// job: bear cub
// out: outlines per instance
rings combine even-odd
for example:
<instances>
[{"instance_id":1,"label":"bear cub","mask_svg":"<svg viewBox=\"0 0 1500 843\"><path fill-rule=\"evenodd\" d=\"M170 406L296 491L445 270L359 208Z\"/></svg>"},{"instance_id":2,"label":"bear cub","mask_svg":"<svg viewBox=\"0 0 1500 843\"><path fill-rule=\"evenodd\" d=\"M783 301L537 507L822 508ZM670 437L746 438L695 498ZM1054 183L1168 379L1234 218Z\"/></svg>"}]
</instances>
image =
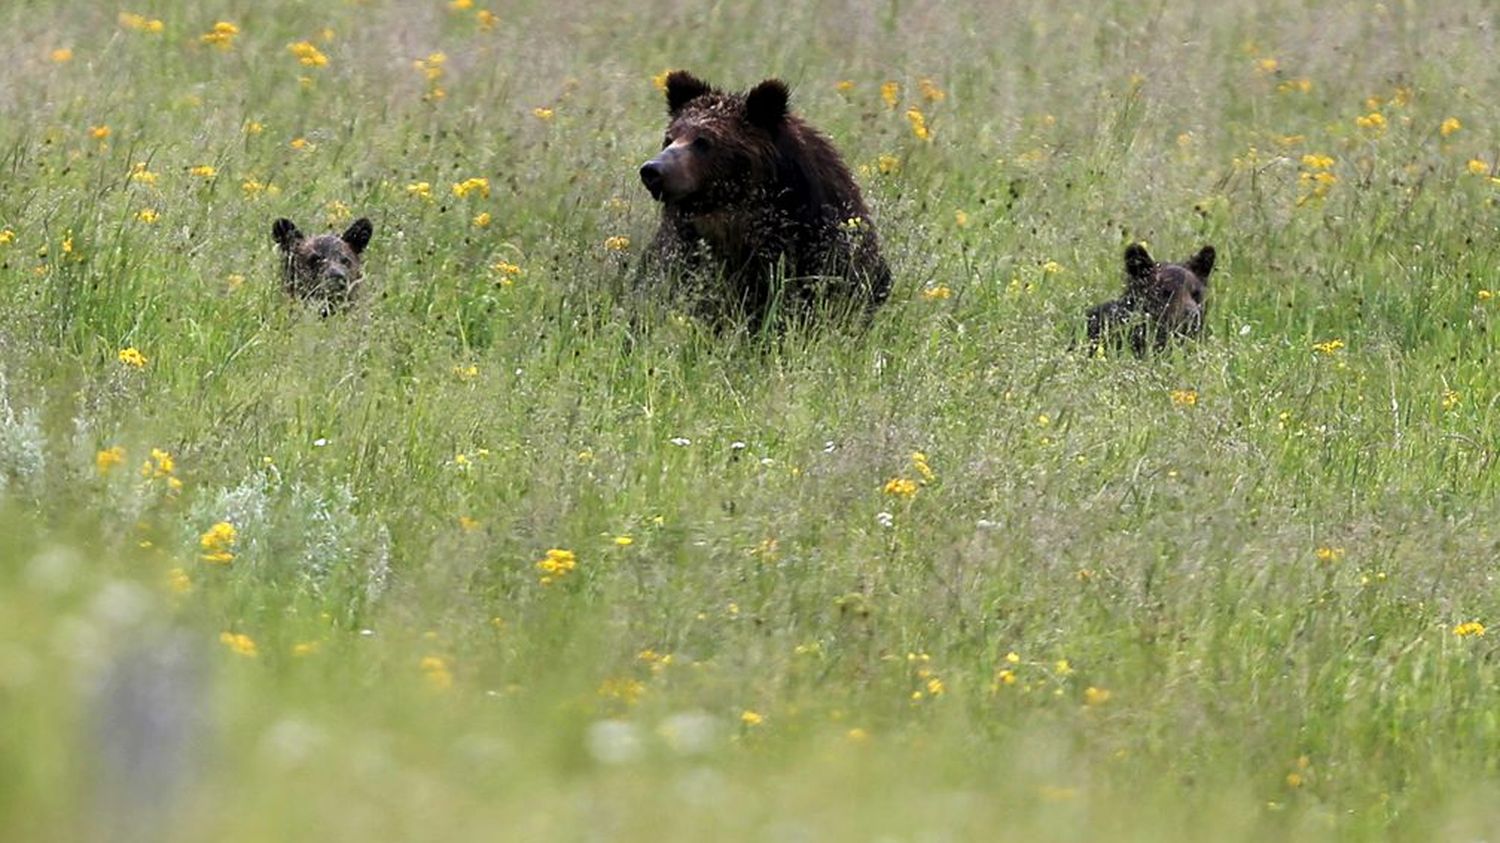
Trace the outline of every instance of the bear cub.
<instances>
[{"instance_id":1,"label":"bear cub","mask_svg":"<svg viewBox=\"0 0 1500 843\"><path fill-rule=\"evenodd\" d=\"M789 110L789 89L781 80L767 79L742 94L721 91L684 70L668 75L665 88L669 120L660 152L638 169L642 184L662 207L659 228L642 262L647 274L664 278L675 301L712 321L738 323L754 333L774 315L801 320L825 308L868 315L888 297L892 279L859 187L828 139Z\"/></svg>"},{"instance_id":2,"label":"bear cub","mask_svg":"<svg viewBox=\"0 0 1500 843\"><path fill-rule=\"evenodd\" d=\"M355 220L342 235L324 234L311 237L305 236L290 219L280 218L273 223L272 234L282 256L283 286L288 295L317 307L323 317L348 308L358 297L363 286L361 257L373 234L373 225L367 217Z\"/></svg>"},{"instance_id":3,"label":"bear cub","mask_svg":"<svg viewBox=\"0 0 1500 843\"><path fill-rule=\"evenodd\" d=\"M1182 263L1157 263L1142 244L1129 245L1125 252L1125 287L1122 297L1090 308L1087 313L1087 335L1091 355L1106 343L1117 349L1127 342L1138 357L1150 351L1161 351L1174 339L1197 338L1203 331L1209 277L1214 267L1216 252L1212 246L1205 246L1194 256Z\"/></svg>"}]
</instances>

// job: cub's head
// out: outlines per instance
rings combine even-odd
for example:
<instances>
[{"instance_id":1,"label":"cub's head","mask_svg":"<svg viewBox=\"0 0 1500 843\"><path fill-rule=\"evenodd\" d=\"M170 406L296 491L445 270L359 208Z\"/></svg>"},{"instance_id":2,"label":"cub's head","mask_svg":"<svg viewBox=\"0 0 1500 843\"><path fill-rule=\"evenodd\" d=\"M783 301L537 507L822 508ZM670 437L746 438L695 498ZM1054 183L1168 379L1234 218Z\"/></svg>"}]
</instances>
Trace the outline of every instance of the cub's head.
<instances>
[{"instance_id":1,"label":"cub's head","mask_svg":"<svg viewBox=\"0 0 1500 843\"><path fill-rule=\"evenodd\" d=\"M1212 246L1204 246L1196 255L1181 263L1159 263L1153 260L1143 245L1133 244L1125 251L1126 297L1132 301L1133 309L1147 315L1154 326L1157 348L1162 347L1171 336L1193 337L1201 333L1205 317L1208 280L1214 266L1216 252Z\"/></svg>"},{"instance_id":2,"label":"cub's head","mask_svg":"<svg viewBox=\"0 0 1500 843\"><path fill-rule=\"evenodd\" d=\"M358 219L340 235L324 234L307 237L290 220L283 218L273 222L272 234L282 254L284 287L291 296L319 304L324 315L345 307L354 300L363 282L361 257L373 234L373 225L368 218Z\"/></svg>"},{"instance_id":3,"label":"cub's head","mask_svg":"<svg viewBox=\"0 0 1500 843\"><path fill-rule=\"evenodd\" d=\"M720 208L765 186L776 177L776 143L789 118L789 91L784 81L767 79L744 93L724 93L685 71L674 71L666 78L666 97L669 119L661 152L640 166L640 178L652 197L668 206L695 210Z\"/></svg>"}]
</instances>

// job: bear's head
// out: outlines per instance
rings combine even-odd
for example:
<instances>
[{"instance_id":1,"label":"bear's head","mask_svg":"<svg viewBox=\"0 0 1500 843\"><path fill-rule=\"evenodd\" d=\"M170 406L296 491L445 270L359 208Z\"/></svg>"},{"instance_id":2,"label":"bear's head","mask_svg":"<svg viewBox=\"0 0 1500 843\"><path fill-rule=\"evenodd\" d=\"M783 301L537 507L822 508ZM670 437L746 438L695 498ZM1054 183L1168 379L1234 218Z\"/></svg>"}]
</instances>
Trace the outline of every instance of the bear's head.
<instances>
[{"instance_id":1,"label":"bear's head","mask_svg":"<svg viewBox=\"0 0 1500 843\"><path fill-rule=\"evenodd\" d=\"M1182 263L1156 263L1142 244L1129 245L1124 256L1126 278L1125 291L1133 310L1145 313L1154 325L1157 347L1163 346L1170 336L1196 336L1201 332L1206 311L1207 282L1214 266L1216 252L1212 246L1205 246L1194 256Z\"/></svg>"},{"instance_id":2,"label":"bear's head","mask_svg":"<svg viewBox=\"0 0 1500 843\"><path fill-rule=\"evenodd\" d=\"M652 197L670 207L696 210L723 207L766 188L776 177L777 143L789 119L789 89L783 81L769 78L744 93L724 93L685 71L674 71L666 78L666 96L669 118L661 152L640 167L640 178Z\"/></svg>"},{"instance_id":3,"label":"bear's head","mask_svg":"<svg viewBox=\"0 0 1500 843\"><path fill-rule=\"evenodd\" d=\"M273 222L272 233L283 257L283 273L285 289L292 295L321 304L325 315L338 307L351 301L363 279L361 257L373 234L373 225L368 218L357 219L341 235L325 234L309 237L303 234L291 220L282 218Z\"/></svg>"}]
</instances>

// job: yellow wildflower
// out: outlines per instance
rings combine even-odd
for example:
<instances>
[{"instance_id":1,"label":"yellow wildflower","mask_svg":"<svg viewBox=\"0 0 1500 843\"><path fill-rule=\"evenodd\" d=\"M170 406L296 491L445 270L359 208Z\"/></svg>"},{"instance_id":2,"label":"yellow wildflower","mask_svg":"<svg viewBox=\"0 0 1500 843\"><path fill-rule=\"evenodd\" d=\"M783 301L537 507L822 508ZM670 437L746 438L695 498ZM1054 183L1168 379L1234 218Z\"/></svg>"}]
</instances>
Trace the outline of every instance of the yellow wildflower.
<instances>
[{"instance_id":1,"label":"yellow wildflower","mask_svg":"<svg viewBox=\"0 0 1500 843\"><path fill-rule=\"evenodd\" d=\"M264 124L257 121L248 121L244 127L244 133L247 135L260 135L264 130Z\"/></svg>"},{"instance_id":2,"label":"yellow wildflower","mask_svg":"<svg viewBox=\"0 0 1500 843\"><path fill-rule=\"evenodd\" d=\"M745 726L752 727L761 725L764 721L764 716L752 710L747 709L742 712L740 716L740 720Z\"/></svg>"},{"instance_id":3,"label":"yellow wildflower","mask_svg":"<svg viewBox=\"0 0 1500 843\"><path fill-rule=\"evenodd\" d=\"M1090 686L1084 690L1084 701L1087 706L1099 706L1105 704L1111 698L1112 694L1109 690Z\"/></svg>"},{"instance_id":4,"label":"yellow wildflower","mask_svg":"<svg viewBox=\"0 0 1500 843\"><path fill-rule=\"evenodd\" d=\"M298 60L301 65L311 67L325 67L328 63L328 58L311 42L305 40L289 44L287 48Z\"/></svg>"},{"instance_id":5,"label":"yellow wildflower","mask_svg":"<svg viewBox=\"0 0 1500 843\"><path fill-rule=\"evenodd\" d=\"M1302 165L1309 170L1316 171L1330 169L1335 162L1331 156L1320 154L1309 153L1302 156L1301 161Z\"/></svg>"},{"instance_id":6,"label":"yellow wildflower","mask_svg":"<svg viewBox=\"0 0 1500 843\"><path fill-rule=\"evenodd\" d=\"M1451 411L1460 405L1461 401L1461 395L1453 390L1449 389L1444 391L1441 404L1444 411Z\"/></svg>"},{"instance_id":7,"label":"yellow wildflower","mask_svg":"<svg viewBox=\"0 0 1500 843\"><path fill-rule=\"evenodd\" d=\"M116 445L106 449L101 450L96 453L96 467L100 474L108 474L114 467L123 463L126 457L126 450L121 446Z\"/></svg>"},{"instance_id":8,"label":"yellow wildflower","mask_svg":"<svg viewBox=\"0 0 1500 843\"><path fill-rule=\"evenodd\" d=\"M852 92L855 87L855 83L851 80L844 79L836 82L834 86L836 90L842 94L848 94Z\"/></svg>"},{"instance_id":9,"label":"yellow wildflower","mask_svg":"<svg viewBox=\"0 0 1500 843\"><path fill-rule=\"evenodd\" d=\"M429 182L422 181L410 184L405 188L409 196L426 200L431 200L431 186Z\"/></svg>"},{"instance_id":10,"label":"yellow wildflower","mask_svg":"<svg viewBox=\"0 0 1500 843\"><path fill-rule=\"evenodd\" d=\"M931 78L923 78L918 83L920 92L923 99L930 103L942 102L946 98L946 94Z\"/></svg>"},{"instance_id":11,"label":"yellow wildflower","mask_svg":"<svg viewBox=\"0 0 1500 843\"><path fill-rule=\"evenodd\" d=\"M72 48L59 48L51 51L49 55L51 60L56 63L65 63L71 61L74 55Z\"/></svg>"},{"instance_id":12,"label":"yellow wildflower","mask_svg":"<svg viewBox=\"0 0 1500 843\"><path fill-rule=\"evenodd\" d=\"M672 69L664 69L659 73L652 76L651 81L654 88L658 91L665 93L667 86L667 79L673 71Z\"/></svg>"},{"instance_id":13,"label":"yellow wildflower","mask_svg":"<svg viewBox=\"0 0 1500 843\"><path fill-rule=\"evenodd\" d=\"M1305 94L1310 93L1313 87L1312 80L1306 77L1298 78L1284 81L1278 84L1276 89L1278 93L1300 93Z\"/></svg>"},{"instance_id":14,"label":"yellow wildflower","mask_svg":"<svg viewBox=\"0 0 1500 843\"><path fill-rule=\"evenodd\" d=\"M901 168L901 160L895 156L887 154L880 154L877 159L877 166L880 173L888 175L898 173Z\"/></svg>"},{"instance_id":15,"label":"yellow wildflower","mask_svg":"<svg viewBox=\"0 0 1500 843\"><path fill-rule=\"evenodd\" d=\"M490 31L497 25L499 18L495 13L486 9L481 9L475 14L476 23L481 31Z\"/></svg>"},{"instance_id":16,"label":"yellow wildflower","mask_svg":"<svg viewBox=\"0 0 1500 843\"><path fill-rule=\"evenodd\" d=\"M481 526L478 520L466 515L460 515L457 520L458 525L463 532L472 532L476 530Z\"/></svg>"},{"instance_id":17,"label":"yellow wildflower","mask_svg":"<svg viewBox=\"0 0 1500 843\"><path fill-rule=\"evenodd\" d=\"M1266 57L1256 60L1256 66L1257 70L1262 73L1267 74L1275 73L1279 67L1279 63L1277 59L1270 57Z\"/></svg>"},{"instance_id":18,"label":"yellow wildflower","mask_svg":"<svg viewBox=\"0 0 1500 843\"><path fill-rule=\"evenodd\" d=\"M160 34L164 29L164 22L158 19L151 19L139 14L121 11L117 18L119 25L125 29L153 34Z\"/></svg>"},{"instance_id":19,"label":"yellow wildflower","mask_svg":"<svg viewBox=\"0 0 1500 843\"><path fill-rule=\"evenodd\" d=\"M537 107L532 110L533 115L538 119L544 122L552 120L554 116L554 109L545 107Z\"/></svg>"},{"instance_id":20,"label":"yellow wildflower","mask_svg":"<svg viewBox=\"0 0 1500 843\"><path fill-rule=\"evenodd\" d=\"M235 24L225 21L218 21L209 32L200 36L200 42L212 45L222 50L227 50L231 48L235 37L240 34L240 30Z\"/></svg>"},{"instance_id":21,"label":"yellow wildflower","mask_svg":"<svg viewBox=\"0 0 1500 843\"><path fill-rule=\"evenodd\" d=\"M944 300L950 298L951 294L951 289L945 285L937 285L924 288L922 292L923 298L929 300Z\"/></svg>"},{"instance_id":22,"label":"yellow wildflower","mask_svg":"<svg viewBox=\"0 0 1500 843\"><path fill-rule=\"evenodd\" d=\"M889 496L905 498L909 500L915 497L918 488L916 483L908 479L898 477L890 479L883 487L883 492Z\"/></svg>"},{"instance_id":23,"label":"yellow wildflower","mask_svg":"<svg viewBox=\"0 0 1500 843\"><path fill-rule=\"evenodd\" d=\"M97 125L89 127L88 132L90 138L101 141L107 139L112 133L111 128L107 125Z\"/></svg>"},{"instance_id":24,"label":"yellow wildflower","mask_svg":"<svg viewBox=\"0 0 1500 843\"><path fill-rule=\"evenodd\" d=\"M1313 350L1318 353L1325 355L1332 355L1345 347L1345 343L1341 339L1336 338L1313 344Z\"/></svg>"},{"instance_id":25,"label":"yellow wildflower","mask_svg":"<svg viewBox=\"0 0 1500 843\"><path fill-rule=\"evenodd\" d=\"M189 174L200 178L211 179L217 175L217 169L210 165L198 165L189 168Z\"/></svg>"},{"instance_id":26,"label":"yellow wildflower","mask_svg":"<svg viewBox=\"0 0 1500 843\"><path fill-rule=\"evenodd\" d=\"M1457 624L1452 630L1453 634L1459 637L1482 637L1485 633L1485 627L1481 622L1474 621Z\"/></svg>"},{"instance_id":27,"label":"yellow wildflower","mask_svg":"<svg viewBox=\"0 0 1500 843\"><path fill-rule=\"evenodd\" d=\"M133 165L129 177L130 181L143 184L150 186L155 184L157 180L157 174L149 170L147 164L143 162L139 162Z\"/></svg>"},{"instance_id":28,"label":"yellow wildflower","mask_svg":"<svg viewBox=\"0 0 1500 843\"><path fill-rule=\"evenodd\" d=\"M1318 561L1325 564L1331 564L1342 560L1346 554L1345 548L1341 547L1321 546L1316 549L1315 554Z\"/></svg>"},{"instance_id":29,"label":"yellow wildflower","mask_svg":"<svg viewBox=\"0 0 1500 843\"><path fill-rule=\"evenodd\" d=\"M886 81L881 85L880 94L883 101L889 108L894 109L898 105L901 93L901 87L899 83L895 81Z\"/></svg>"},{"instance_id":30,"label":"yellow wildflower","mask_svg":"<svg viewBox=\"0 0 1500 843\"><path fill-rule=\"evenodd\" d=\"M149 361L138 349L132 346L120 350L117 355L119 362L129 367L139 369L145 367Z\"/></svg>"},{"instance_id":31,"label":"yellow wildflower","mask_svg":"<svg viewBox=\"0 0 1500 843\"><path fill-rule=\"evenodd\" d=\"M1448 117L1441 122L1439 129L1440 135L1446 138L1457 132L1462 128L1462 124L1458 118L1454 117Z\"/></svg>"},{"instance_id":32,"label":"yellow wildflower","mask_svg":"<svg viewBox=\"0 0 1500 843\"><path fill-rule=\"evenodd\" d=\"M931 141L934 136L933 132L929 129L926 123L925 117L919 109L912 107L907 110L906 116L910 124L914 136L923 141Z\"/></svg>"},{"instance_id":33,"label":"yellow wildflower","mask_svg":"<svg viewBox=\"0 0 1500 843\"><path fill-rule=\"evenodd\" d=\"M1302 787L1304 783L1304 778L1300 773L1295 771L1287 774L1285 778L1285 782L1288 788L1294 789L1298 789Z\"/></svg>"},{"instance_id":34,"label":"yellow wildflower","mask_svg":"<svg viewBox=\"0 0 1500 843\"><path fill-rule=\"evenodd\" d=\"M624 534L614 536L613 543L619 547L627 547L633 544L634 540L632 536Z\"/></svg>"},{"instance_id":35,"label":"yellow wildflower","mask_svg":"<svg viewBox=\"0 0 1500 843\"><path fill-rule=\"evenodd\" d=\"M1065 267L1056 261L1048 260L1042 266L1042 271L1046 274L1057 274L1064 271Z\"/></svg>"},{"instance_id":36,"label":"yellow wildflower","mask_svg":"<svg viewBox=\"0 0 1500 843\"><path fill-rule=\"evenodd\" d=\"M148 224L153 224L159 220L159 214L155 209L149 208L144 208L136 213L135 218L139 221Z\"/></svg>"},{"instance_id":37,"label":"yellow wildflower","mask_svg":"<svg viewBox=\"0 0 1500 843\"><path fill-rule=\"evenodd\" d=\"M450 0L448 6L451 11L466 11L472 8L473 4L473 0Z\"/></svg>"},{"instance_id":38,"label":"yellow wildflower","mask_svg":"<svg viewBox=\"0 0 1500 843\"><path fill-rule=\"evenodd\" d=\"M969 216L966 211L960 209L955 211L954 217L956 226L960 228L964 228L968 227L970 220Z\"/></svg>"},{"instance_id":39,"label":"yellow wildflower","mask_svg":"<svg viewBox=\"0 0 1500 843\"><path fill-rule=\"evenodd\" d=\"M1071 675L1074 671L1067 659L1060 659L1055 662L1054 667L1054 672L1060 676L1066 676Z\"/></svg>"},{"instance_id":40,"label":"yellow wildflower","mask_svg":"<svg viewBox=\"0 0 1500 843\"><path fill-rule=\"evenodd\" d=\"M200 536L200 560L212 564L227 564L233 561L234 554L232 549L237 541L237 530L233 525L225 520L216 523Z\"/></svg>"},{"instance_id":41,"label":"yellow wildflower","mask_svg":"<svg viewBox=\"0 0 1500 843\"><path fill-rule=\"evenodd\" d=\"M299 151L310 151L315 149L315 145L309 141L304 137L299 136L293 139L289 142L289 146L293 149Z\"/></svg>"},{"instance_id":42,"label":"yellow wildflower","mask_svg":"<svg viewBox=\"0 0 1500 843\"><path fill-rule=\"evenodd\" d=\"M166 585L169 591L178 595L186 594L192 590L192 582L190 577L181 567L170 569L167 573Z\"/></svg>"},{"instance_id":43,"label":"yellow wildflower","mask_svg":"<svg viewBox=\"0 0 1500 843\"><path fill-rule=\"evenodd\" d=\"M1170 396L1172 403L1179 406L1195 406L1198 401L1198 393L1192 389L1179 389L1171 391Z\"/></svg>"},{"instance_id":44,"label":"yellow wildflower","mask_svg":"<svg viewBox=\"0 0 1500 843\"><path fill-rule=\"evenodd\" d=\"M1486 289L1477 290L1477 298L1481 301L1490 301L1495 295L1493 291ZM10 241L5 240L4 234L8 232L0 232L0 244Z\"/></svg>"},{"instance_id":45,"label":"yellow wildflower","mask_svg":"<svg viewBox=\"0 0 1500 843\"><path fill-rule=\"evenodd\" d=\"M452 193L459 198L464 198L473 193L477 193L482 197L487 199L490 195L490 188L488 179L483 177L472 177L452 185Z\"/></svg>"},{"instance_id":46,"label":"yellow wildflower","mask_svg":"<svg viewBox=\"0 0 1500 843\"><path fill-rule=\"evenodd\" d=\"M220 634L219 640L235 654L249 658L257 657L257 647L255 641L247 635L242 633L233 633L226 631Z\"/></svg>"},{"instance_id":47,"label":"yellow wildflower","mask_svg":"<svg viewBox=\"0 0 1500 843\"><path fill-rule=\"evenodd\" d=\"M565 549L554 548L547 551L544 558L536 562L534 567L542 574L539 580L540 584L545 586L564 578L576 569L576 557L573 552Z\"/></svg>"},{"instance_id":48,"label":"yellow wildflower","mask_svg":"<svg viewBox=\"0 0 1500 843\"><path fill-rule=\"evenodd\" d=\"M433 655L426 655L419 661L419 668L429 686L435 690L444 691L450 689L453 684L453 678L447 660L439 656Z\"/></svg>"},{"instance_id":49,"label":"yellow wildflower","mask_svg":"<svg viewBox=\"0 0 1500 843\"><path fill-rule=\"evenodd\" d=\"M1377 111L1373 111L1366 115L1356 117L1355 122L1358 127L1377 132L1384 131L1387 125L1387 121L1383 114Z\"/></svg>"},{"instance_id":50,"label":"yellow wildflower","mask_svg":"<svg viewBox=\"0 0 1500 843\"><path fill-rule=\"evenodd\" d=\"M522 269L518 265L504 261L499 261L491 265L491 270L502 276L502 284L509 285L513 282L515 278L522 274Z\"/></svg>"},{"instance_id":51,"label":"yellow wildflower","mask_svg":"<svg viewBox=\"0 0 1500 843\"><path fill-rule=\"evenodd\" d=\"M925 453L918 451L911 454L911 460L914 468L922 477L924 483L933 481L936 477L935 473L929 464L928 459Z\"/></svg>"},{"instance_id":52,"label":"yellow wildflower","mask_svg":"<svg viewBox=\"0 0 1500 843\"><path fill-rule=\"evenodd\" d=\"M604 246L607 250L621 252L627 250L630 246L631 242L629 238L624 236L611 236L604 241Z\"/></svg>"},{"instance_id":53,"label":"yellow wildflower","mask_svg":"<svg viewBox=\"0 0 1500 843\"><path fill-rule=\"evenodd\" d=\"M473 217L471 222L474 227L481 228L489 226L492 221L492 215L488 212L481 212Z\"/></svg>"},{"instance_id":54,"label":"yellow wildflower","mask_svg":"<svg viewBox=\"0 0 1500 843\"><path fill-rule=\"evenodd\" d=\"M1485 175L1490 172L1490 168L1488 164L1482 160L1477 159L1470 159L1467 163L1467 168L1470 173L1476 175Z\"/></svg>"}]
</instances>

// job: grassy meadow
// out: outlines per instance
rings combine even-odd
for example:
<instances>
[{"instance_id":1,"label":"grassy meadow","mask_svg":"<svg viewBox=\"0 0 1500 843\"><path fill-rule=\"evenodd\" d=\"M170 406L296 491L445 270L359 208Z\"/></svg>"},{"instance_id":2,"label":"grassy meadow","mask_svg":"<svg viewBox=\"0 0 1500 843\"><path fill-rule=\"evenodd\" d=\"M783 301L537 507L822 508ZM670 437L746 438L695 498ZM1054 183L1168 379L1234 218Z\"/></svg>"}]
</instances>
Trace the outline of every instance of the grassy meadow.
<instances>
[{"instance_id":1,"label":"grassy meadow","mask_svg":"<svg viewBox=\"0 0 1500 843\"><path fill-rule=\"evenodd\" d=\"M0 16L0 389L0 840L1297 840L1480 840L1500 826L1500 650L1484 626L1500 617L1500 367L1499 12L1482 4L1265 0L1228 4L873 1L783 3L207 0L203 3L7 0ZM777 75L858 173L897 282L869 332L796 331L777 340L718 334L662 303L643 311L625 291L658 212L636 177L666 123L657 79L681 67L731 89ZM1162 260L1217 246L1206 341L1151 361L1073 351L1085 307L1119 293L1124 246L1140 239ZM329 320L285 301L269 227L281 215L320 233L369 215L368 301Z\"/></svg>"}]
</instances>

